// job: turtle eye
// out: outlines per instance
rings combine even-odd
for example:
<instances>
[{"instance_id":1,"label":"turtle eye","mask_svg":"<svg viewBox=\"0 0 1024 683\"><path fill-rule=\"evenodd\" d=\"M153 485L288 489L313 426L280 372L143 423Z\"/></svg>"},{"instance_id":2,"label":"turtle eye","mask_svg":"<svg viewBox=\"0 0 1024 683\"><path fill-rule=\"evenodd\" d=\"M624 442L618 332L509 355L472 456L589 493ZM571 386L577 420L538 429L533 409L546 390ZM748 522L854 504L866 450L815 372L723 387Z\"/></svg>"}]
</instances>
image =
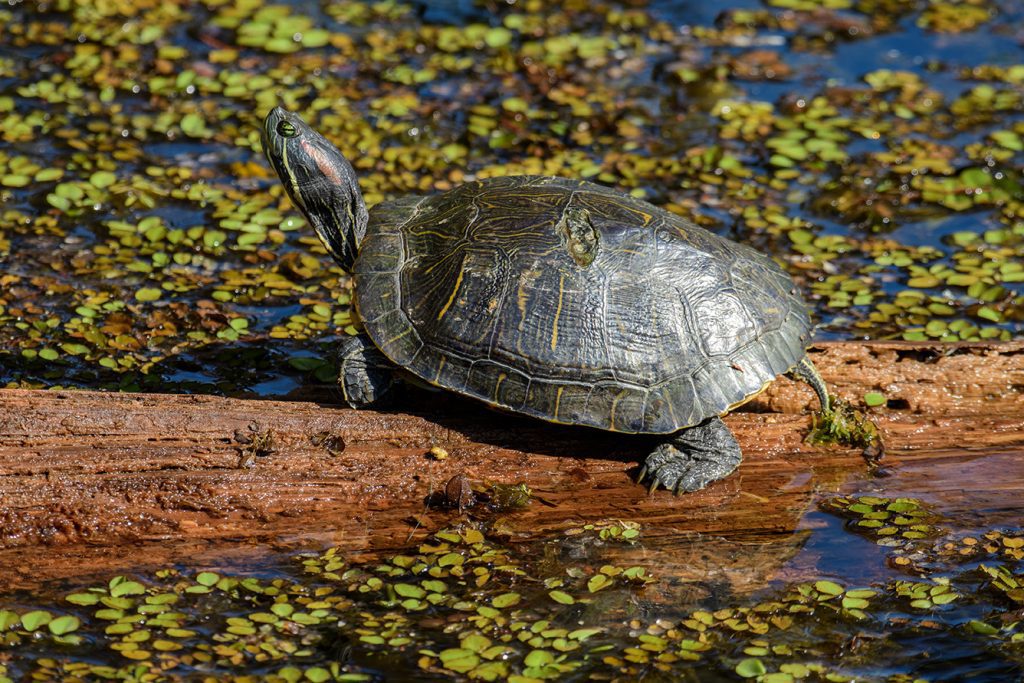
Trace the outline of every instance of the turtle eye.
<instances>
[{"instance_id":1,"label":"turtle eye","mask_svg":"<svg viewBox=\"0 0 1024 683\"><path fill-rule=\"evenodd\" d=\"M295 126L287 120L282 119L277 124L276 129L278 134L284 137L289 138L297 136L298 132Z\"/></svg>"}]
</instances>

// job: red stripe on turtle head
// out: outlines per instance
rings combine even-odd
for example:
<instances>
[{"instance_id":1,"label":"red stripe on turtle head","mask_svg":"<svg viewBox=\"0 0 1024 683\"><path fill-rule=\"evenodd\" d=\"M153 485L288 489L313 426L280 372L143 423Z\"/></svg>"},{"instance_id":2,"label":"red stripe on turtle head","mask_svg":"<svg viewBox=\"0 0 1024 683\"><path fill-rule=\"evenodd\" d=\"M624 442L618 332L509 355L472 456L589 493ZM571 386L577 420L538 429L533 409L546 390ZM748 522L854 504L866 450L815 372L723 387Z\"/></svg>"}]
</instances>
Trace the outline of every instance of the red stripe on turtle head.
<instances>
[{"instance_id":1,"label":"red stripe on turtle head","mask_svg":"<svg viewBox=\"0 0 1024 683\"><path fill-rule=\"evenodd\" d=\"M344 181L342 177L339 173L339 169L336 163L332 163L332 159L330 155L314 143L307 140L301 140L301 147L316 165L318 169L331 184L336 186L341 185Z\"/></svg>"}]
</instances>

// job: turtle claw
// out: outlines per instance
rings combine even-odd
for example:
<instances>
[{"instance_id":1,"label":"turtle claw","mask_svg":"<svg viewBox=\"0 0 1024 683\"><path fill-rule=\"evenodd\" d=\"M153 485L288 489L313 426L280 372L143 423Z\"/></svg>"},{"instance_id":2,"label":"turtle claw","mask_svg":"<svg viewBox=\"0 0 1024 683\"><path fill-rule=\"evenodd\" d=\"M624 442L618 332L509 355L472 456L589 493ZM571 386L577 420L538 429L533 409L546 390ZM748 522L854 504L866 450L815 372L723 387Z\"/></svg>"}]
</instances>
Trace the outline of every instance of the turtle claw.
<instances>
[{"instance_id":1,"label":"turtle claw","mask_svg":"<svg viewBox=\"0 0 1024 683\"><path fill-rule=\"evenodd\" d=\"M640 473L640 482L648 484L649 493L653 493L660 485L676 495L697 491L733 472L740 463L741 453L738 445L726 426L719 418L715 417L679 433L670 441L660 444L647 456Z\"/></svg>"},{"instance_id":2,"label":"turtle claw","mask_svg":"<svg viewBox=\"0 0 1024 683\"><path fill-rule=\"evenodd\" d=\"M664 482L657 476L653 475L648 478L649 470L648 465L644 464L637 476L636 482L647 487L647 491L649 495L653 494L659 487L659 485L663 486Z\"/></svg>"},{"instance_id":3,"label":"turtle claw","mask_svg":"<svg viewBox=\"0 0 1024 683\"><path fill-rule=\"evenodd\" d=\"M647 486L650 495L660 488L664 488L668 491L678 493L678 487L684 478L686 473L687 459L685 455L669 443L659 445L647 458L640 473L640 482Z\"/></svg>"},{"instance_id":4,"label":"turtle claw","mask_svg":"<svg viewBox=\"0 0 1024 683\"><path fill-rule=\"evenodd\" d=\"M353 408L384 407L394 395L393 389L397 383L395 368L383 353L379 351L368 336L362 334L343 338L338 353L340 369L339 382L344 400Z\"/></svg>"},{"instance_id":5,"label":"turtle claw","mask_svg":"<svg viewBox=\"0 0 1024 683\"><path fill-rule=\"evenodd\" d=\"M714 477L703 467L701 462L693 460L670 444L663 444L647 457L645 469L648 475L646 482L649 494L662 487L677 496L681 494L699 490L715 479L725 476L731 469Z\"/></svg>"},{"instance_id":6,"label":"turtle claw","mask_svg":"<svg viewBox=\"0 0 1024 683\"><path fill-rule=\"evenodd\" d=\"M662 483L658 477L654 476L648 477L649 469L646 463L641 468L636 479L637 483L642 485L647 483L647 491L649 495L654 493Z\"/></svg>"}]
</instances>

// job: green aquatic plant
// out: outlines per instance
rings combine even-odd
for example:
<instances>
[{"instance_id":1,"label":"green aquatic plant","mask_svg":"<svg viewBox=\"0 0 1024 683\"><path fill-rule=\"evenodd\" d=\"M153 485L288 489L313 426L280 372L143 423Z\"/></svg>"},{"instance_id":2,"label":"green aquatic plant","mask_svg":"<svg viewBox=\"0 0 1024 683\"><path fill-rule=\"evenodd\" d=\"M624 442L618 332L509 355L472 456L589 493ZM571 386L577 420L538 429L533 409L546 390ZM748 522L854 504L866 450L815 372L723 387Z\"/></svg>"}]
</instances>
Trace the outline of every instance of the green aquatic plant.
<instances>
[{"instance_id":1,"label":"green aquatic plant","mask_svg":"<svg viewBox=\"0 0 1024 683\"><path fill-rule=\"evenodd\" d=\"M837 397L831 397L830 410L812 416L812 425L806 438L808 442L816 444L836 444L861 448L874 460L879 459L884 452L884 444L877 426L870 416L854 407L851 403Z\"/></svg>"},{"instance_id":2,"label":"green aquatic plant","mask_svg":"<svg viewBox=\"0 0 1024 683\"><path fill-rule=\"evenodd\" d=\"M618 562L623 546L612 541L633 529L633 543L643 543L637 522L594 522L524 544L510 544L477 524L440 530L419 544L377 557L357 559L339 548L297 554L255 577L246 571L173 569L82 585L48 603L18 598L0 608L0 676L48 679L101 677L173 680L203 675L234 681L376 681L398 671L471 680L553 680L598 675L626 681L642 675L686 676L688 672L725 672L760 681L847 680L867 675L880 661L893 671L890 681L914 681L917 663L893 656L886 639L910 641L925 628L931 643L939 636L1012 666L1024 634L1015 613L1021 603L1024 535L993 529L976 536L940 530L936 514L918 500L860 495L822 499L821 508L850 520L847 529L886 544L887 559L902 575L865 587L827 576L777 584L753 594L724 594L713 600L681 602L665 593L675 578L654 576L644 566ZM859 656L843 655L849 643L883 631L888 637L861 640ZM343 662L336 659L339 645L349 653Z\"/></svg>"},{"instance_id":3,"label":"green aquatic plant","mask_svg":"<svg viewBox=\"0 0 1024 683\"><path fill-rule=\"evenodd\" d=\"M1 382L7 385L244 392L327 382L329 370L288 363L355 330L346 275L330 264L259 158L258 120L277 103L300 112L357 162L362 191L371 205L400 195L445 190L472 178L532 172L590 179L647 199L719 232L730 232L775 256L805 284L825 335L951 341L1004 340L1019 334L1024 320L1023 270L1020 91L1022 64L984 62L985 51L944 52L942 33L959 32L959 39L1001 46L1006 15L990 2L778 2L755 10L727 8L712 26L676 8L625 8L606 2L548 8L535 1L500 7L486 20L442 13L428 19L403 2L328 3L320 14L273 1L14 4L0 12L0 36L11 53L0 58L0 200L0 254L5 266L0 288ZM946 57L926 64L836 63L836 45L853 41L864 47L890 35L904 35ZM820 56L791 76L804 49ZM261 360L228 368L211 357ZM267 382L271 367L284 379Z\"/></svg>"}]
</instances>

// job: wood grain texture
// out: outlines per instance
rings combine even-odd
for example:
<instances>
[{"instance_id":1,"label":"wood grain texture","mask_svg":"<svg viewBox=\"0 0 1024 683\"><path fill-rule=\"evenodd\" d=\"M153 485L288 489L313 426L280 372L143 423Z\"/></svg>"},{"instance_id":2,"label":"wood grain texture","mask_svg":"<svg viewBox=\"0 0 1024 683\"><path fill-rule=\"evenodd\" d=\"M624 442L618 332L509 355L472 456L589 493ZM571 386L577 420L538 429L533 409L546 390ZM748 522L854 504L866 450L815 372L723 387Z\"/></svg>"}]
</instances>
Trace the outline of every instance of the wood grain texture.
<instances>
[{"instance_id":1,"label":"wood grain texture","mask_svg":"<svg viewBox=\"0 0 1024 683\"><path fill-rule=\"evenodd\" d=\"M601 519L640 519L652 548L692 533L742 543L790 537L815 494L867 486L883 491L890 485L885 478L872 479L858 452L803 443L815 397L807 386L782 378L742 411L726 417L746 455L737 473L699 493L676 497L661 491L651 495L632 481L637 462L653 447L655 440L552 425L490 411L471 401L437 393L410 402L411 413L357 411L309 402L259 401L185 395L119 394L85 391L0 390L0 584L22 585L27 577L59 577L99 569L119 557L145 548L143 564L247 554L242 540L265 543L339 544L355 552L373 553L406 545L441 525L459 519L459 512L426 509L424 500L460 472L474 482L526 483L538 497L527 509L501 516L502 528L525 537ZM1024 343L931 345L876 342L819 344L811 354L833 392L855 401L867 391L882 391L891 403L875 413L889 448L884 469L904 483L913 472L916 489L975 510L979 504L1020 515L1024 492ZM264 455L247 455L247 440L270 433L274 442ZM433 445L445 448L450 456L440 462L425 455Z\"/></svg>"}]
</instances>

